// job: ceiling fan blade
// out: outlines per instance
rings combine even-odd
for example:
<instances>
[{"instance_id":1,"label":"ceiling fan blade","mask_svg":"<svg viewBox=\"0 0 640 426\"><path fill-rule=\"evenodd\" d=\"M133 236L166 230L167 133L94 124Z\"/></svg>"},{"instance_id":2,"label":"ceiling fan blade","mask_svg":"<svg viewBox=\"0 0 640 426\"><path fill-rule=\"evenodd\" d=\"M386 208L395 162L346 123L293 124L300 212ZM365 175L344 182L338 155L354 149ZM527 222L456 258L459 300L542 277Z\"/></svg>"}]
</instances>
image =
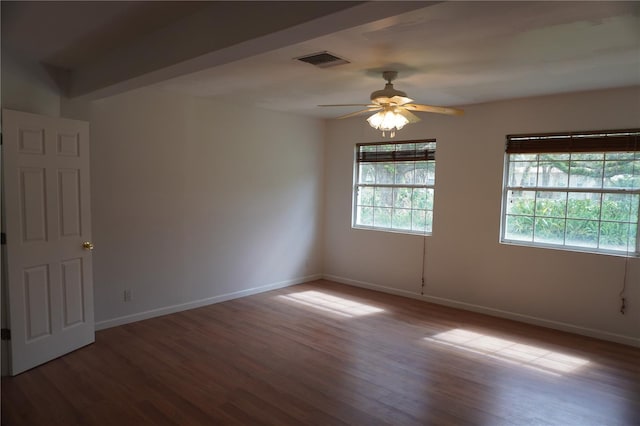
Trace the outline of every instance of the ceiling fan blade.
<instances>
[{"instance_id":1,"label":"ceiling fan blade","mask_svg":"<svg viewBox=\"0 0 640 426\"><path fill-rule=\"evenodd\" d=\"M337 117L337 119L343 119L362 114L366 113L371 112L377 111L383 109L380 107L376 107L372 108L369 108L344 115Z\"/></svg>"},{"instance_id":2,"label":"ceiling fan blade","mask_svg":"<svg viewBox=\"0 0 640 426\"><path fill-rule=\"evenodd\" d=\"M377 105L369 104L326 104L324 105L318 105L316 106L323 107L334 107L353 106L358 106L373 107L377 107Z\"/></svg>"},{"instance_id":3,"label":"ceiling fan blade","mask_svg":"<svg viewBox=\"0 0 640 426\"><path fill-rule=\"evenodd\" d=\"M406 104L402 106L407 109L407 110L425 112L437 113L451 115L463 115L464 111L460 109L445 107L434 106L418 104Z\"/></svg>"},{"instance_id":4,"label":"ceiling fan blade","mask_svg":"<svg viewBox=\"0 0 640 426\"><path fill-rule=\"evenodd\" d=\"M410 122L408 123L415 123L421 121L421 119L417 116L406 109L404 108L398 108L397 111L400 114L404 117Z\"/></svg>"}]
</instances>

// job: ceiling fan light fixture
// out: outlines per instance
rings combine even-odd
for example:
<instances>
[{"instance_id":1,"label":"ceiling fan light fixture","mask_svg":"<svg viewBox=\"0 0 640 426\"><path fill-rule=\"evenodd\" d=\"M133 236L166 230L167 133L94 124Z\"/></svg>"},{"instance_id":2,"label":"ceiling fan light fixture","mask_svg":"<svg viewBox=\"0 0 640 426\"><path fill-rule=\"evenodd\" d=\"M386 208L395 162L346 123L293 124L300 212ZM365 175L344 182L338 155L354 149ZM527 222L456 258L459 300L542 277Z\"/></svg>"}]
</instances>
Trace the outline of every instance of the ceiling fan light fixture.
<instances>
[{"instance_id":1,"label":"ceiling fan light fixture","mask_svg":"<svg viewBox=\"0 0 640 426\"><path fill-rule=\"evenodd\" d=\"M386 138L386 132L389 132L391 139L395 136L396 131L402 129L405 125L409 123L408 119L393 109L385 108L384 110L370 116L367 120L371 127L382 131L382 136Z\"/></svg>"}]
</instances>

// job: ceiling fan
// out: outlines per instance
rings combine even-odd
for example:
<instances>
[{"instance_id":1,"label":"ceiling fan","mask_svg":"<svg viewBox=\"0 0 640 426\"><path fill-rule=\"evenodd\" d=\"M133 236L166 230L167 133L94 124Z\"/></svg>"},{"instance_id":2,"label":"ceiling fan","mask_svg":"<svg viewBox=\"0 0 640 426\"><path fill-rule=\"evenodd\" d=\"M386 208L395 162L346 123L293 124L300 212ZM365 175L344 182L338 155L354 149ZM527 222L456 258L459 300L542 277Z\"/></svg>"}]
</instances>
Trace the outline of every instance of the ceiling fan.
<instances>
[{"instance_id":1,"label":"ceiling fan","mask_svg":"<svg viewBox=\"0 0 640 426\"><path fill-rule=\"evenodd\" d=\"M456 108L433 106L413 103L413 99L407 97L405 92L394 89L392 81L396 79L398 73L395 71L383 71L382 76L387 82L384 89L375 91L370 96L371 104L350 104L318 105L322 107L355 106L363 106L367 108L362 110L337 117L338 119L342 119L351 117L366 113L377 112L371 116L367 120L372 127L382 131L382 136L385 137L388 131L392 139L395 135L396 131L399 130L409 123L415 123L421 119L410 111L435 113L453 115L462 115L464 111Z\"/></svg>"}]
</instances>

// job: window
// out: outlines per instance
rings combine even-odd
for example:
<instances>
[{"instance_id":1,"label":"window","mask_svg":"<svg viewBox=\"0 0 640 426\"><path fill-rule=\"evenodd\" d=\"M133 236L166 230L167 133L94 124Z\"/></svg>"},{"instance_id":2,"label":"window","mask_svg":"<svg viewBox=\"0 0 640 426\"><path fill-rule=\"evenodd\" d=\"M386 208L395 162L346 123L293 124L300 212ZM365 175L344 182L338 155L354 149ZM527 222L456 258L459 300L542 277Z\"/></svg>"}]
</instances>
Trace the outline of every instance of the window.
<instances>
[{"instance_id":1,"label":"window","mask_svg":"<svg viewBox=\"0 0 640 426\"><path fill-rule=\"evenodd\" d=\"M640 243L638 237L640 195L640 129L529 135L507 135L501 241L527 245L553 247L592 252L633 255L640 254Z\"/></svg>"},{"instance_id":2,"label":"window","mask_svg":"<svg viewBox=\"0 0 640 426\"><path fill-rule=\"evenodd\" d=\"M427 234L432 233L435 173L435 140L421 140L419 141L405 141L394 143L377 143L357 144L356 149L353 220L353 227L364 228L406 233Z\"/></svg>"}]
</instances>

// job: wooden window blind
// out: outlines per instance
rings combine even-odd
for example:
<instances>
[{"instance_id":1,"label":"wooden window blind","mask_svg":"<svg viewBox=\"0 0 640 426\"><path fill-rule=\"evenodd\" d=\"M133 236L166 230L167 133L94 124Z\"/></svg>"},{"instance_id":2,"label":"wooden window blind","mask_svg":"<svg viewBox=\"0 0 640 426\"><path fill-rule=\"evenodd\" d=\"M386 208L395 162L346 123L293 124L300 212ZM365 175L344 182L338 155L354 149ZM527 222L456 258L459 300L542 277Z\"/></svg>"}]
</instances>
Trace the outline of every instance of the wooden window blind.
<instances>
[{"instance_id":1,"label":"wooden window blind","mask_svg":"<svg viewBox=\"0 0 640 426\"><path fill-rule=\"evenodd\" d=\"M507 154L530 153L557 153L590 152L627 152L640 151L640 129L626 129L622 130L607 130L580 132L566 132L531 134L507 135L506 150Z\"/></svg>"},{"instance_id":2,"label":"wooden window blind","mask_svg":"<svg viewBox=\"0 0 640 426\"><path fill-rule=\"evenodd\" d=\"M406 162L435 160L435 139L430 139L426 140L404 141L397 143L381 142L383 143L369 143L357 144L357 148L356 163L363 163L390 162ZM376 149L377 146L383 146L387 148L393 144L394 149L390 150L387 149L381 150Z\"/></svg>"}]
</instances>

